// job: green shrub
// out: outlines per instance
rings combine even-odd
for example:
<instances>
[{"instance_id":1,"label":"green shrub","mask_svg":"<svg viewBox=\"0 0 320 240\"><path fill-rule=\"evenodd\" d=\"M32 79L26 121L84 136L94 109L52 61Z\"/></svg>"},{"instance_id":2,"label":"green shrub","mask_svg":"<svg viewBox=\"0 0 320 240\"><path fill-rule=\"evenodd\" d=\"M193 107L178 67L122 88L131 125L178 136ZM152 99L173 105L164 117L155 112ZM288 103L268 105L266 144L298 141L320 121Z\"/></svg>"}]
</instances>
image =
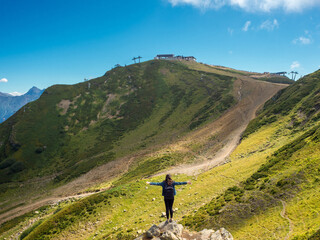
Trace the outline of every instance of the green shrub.
<instances>
[{"instance_id":1,"label":"green shrub","mask_svg":"<svg viewBox=\"0 0 320 240\"><path fill-rule=\"evenodd\" d=\"M0 169L4 169L9 167L15 163L16 161L16 160L12 158L9 158L5 160L0 163Z\"/></svg>"},{"instance_id":2,"label":"green shrub","mask_svg":"<svg viewBox=\"0 0 320 240\"><path fill-rule=\"evenodd\" d=\"M284 179L279 180L276 184L276 186L281 188L282 187L287 184L289 184L289 181Z\"/></svg>"},{"instance_id":3,"label":"green shrub","mask_svg":"<svg viewBox=\"0 0 320 240\"><path fill-rule=\"evenodd\" d=\"M119 240L131 240L135 239L135 236L131 234L120 232L122 233L117 234L116 239Z\"/></svg>"},{"instance_id":4,"label":"green shrub","mask_svg":"<svg viewBox=\"0 0 320 240\"><path fill-rule=\"evenodd\" d=\"M228 187L227 191L234 192L242 191L241 190L238 186L234 186L229 188Z\"/></svg>"},{"instance_id":5,"label":"green shrub","mask_svg":"<svg viewBox=\"0 0 320 240\"><path fill-rule=\"evenodd\" d=\"M256 187L252 184L247 184L249 185L245 185L244 188L246 190L252 190Z\"/></svg>"},{"instance_id":6,"label":"green shrub","mask_svg":"<svg viewBox=\"0 0 320 240\"><path fill-rule=\"evenodd\" d=\"M23 234L21 234L19 239L21 240L23 239L28 235L38 226L42 223L42 220L39 220L30 227L24 231L21 233Z\"/></svg>"},{"instance_id":7,"label":"green shrub","mask_svg":"<svg viewBox=\"0 0 320 240\"><path fill-rule=\"evenodd\" d=\"M26 167L24 163L20 162L15 162L14 164L10 166L10 171L13 173L17 173L23 171L25 168L26 170Z\"/></svg>"},{"instance_id":8,"label":"green shrub","mask_svg":"<svg viewBox=\"0 0 320 240\"><path fill-rule=\"evenodd\" d=\"M227 202L231 201L233 199L233 195L232 194L228 194L224 196L224 200Z\"/></svg>"},{"instance_id":9,"label":"green shrub","mask_svg":"<svg viewBox=\"0 0 320 240\"><path fill-rule=\"evenodd\" d=\"M35 152L38 154L42 153L44 150L44 148L43 147L40 147L36 148Z\"/></svg>"},{"instance_id":10,"label":"green shrub","mask_svg":"<svg viewBox=\"0 0 320 240\"><path fill-rule=\"evenodd\" d=\"M307 239L309 240L319 240L320 238L320 229L317 231L312 235Z\"/></svg>"}]
</instances>

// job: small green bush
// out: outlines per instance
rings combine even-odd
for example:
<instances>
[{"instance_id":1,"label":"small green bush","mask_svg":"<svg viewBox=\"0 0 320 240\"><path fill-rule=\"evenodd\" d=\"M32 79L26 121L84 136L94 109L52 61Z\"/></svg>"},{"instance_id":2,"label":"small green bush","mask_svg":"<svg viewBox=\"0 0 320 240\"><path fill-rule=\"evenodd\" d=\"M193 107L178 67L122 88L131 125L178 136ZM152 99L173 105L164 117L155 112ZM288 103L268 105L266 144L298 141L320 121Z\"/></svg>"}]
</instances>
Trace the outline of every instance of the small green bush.
<instances>
[{"instance_id":1,"label":"small green bush","mask_svg":"<svg viewBox=\"0 0 320 240\"><path fill-rule=\"evenodd\" d=\"M28 235L38 226L44 221L40 220L39 220L30 227L24 231L23 232L20 236L19 240L20 239L21 240L23 239Z\"/></svg>"},{"instance_id":2,"label":"small green bush","mask_svg":"<svg viewBox=\"0 0 320 240\"><path fill-rule=\"evenodd\" d=\"M11 167L10 165L10 169L12 173L17 173L23 171L25 168L26 170L26 167L24 163L20 162L15 162Z\"/></svg>"},{"instance_id":3,"label":"small green bush","mask_svg":"<svg viewBox=\"0 0 320 240\"><path fill-rule=\"evenodd\" d=\"M227 202L231 201L233 199L233 195L232 194L228 194L224 196L224 200Z\"/></svg>"},{"instance_id":4,"label":"small green bush","mask_svg":"<svg viewBox=\"0 0 320 240\"><path fill-rule=\"evenodd\" d=\"M16 160L12 158L7 158L9 159L6 159L0 163L0 169L4 169L11 166L12 165L16 162Z\"/></svg>"},{"instance_id":5,"label":"small green bush","mask_svg":"<svg viewBox=\"0 0 320 240\"><path fill-rule=\"evenodd\" d=\"M35 152L38 154L42 153L44 150L44 148L43 147L40 147L36 148Z\"/></svg>"},{"instance_id":6,"label":"small green bush","mask_svg":"<svg viewBox=\"0 0 320 240\"><path fill-rule=\"evenodd\" d=\"M280 180L276 183L277 188L278 187L280 187L280 188L289 183L289 181L284 179L282 179Z\"/></svg>"},{"instance_id":7,"label":"small green bush","mask_svg":"<svg viewBox=\"0 0 320 240\"><path fill-rule=\"evenodd\" d=\"M320 228L318 231L313 234L313 235L308 238L308 240L319 240L320 238Z\"/></svg>"}]
</instances>

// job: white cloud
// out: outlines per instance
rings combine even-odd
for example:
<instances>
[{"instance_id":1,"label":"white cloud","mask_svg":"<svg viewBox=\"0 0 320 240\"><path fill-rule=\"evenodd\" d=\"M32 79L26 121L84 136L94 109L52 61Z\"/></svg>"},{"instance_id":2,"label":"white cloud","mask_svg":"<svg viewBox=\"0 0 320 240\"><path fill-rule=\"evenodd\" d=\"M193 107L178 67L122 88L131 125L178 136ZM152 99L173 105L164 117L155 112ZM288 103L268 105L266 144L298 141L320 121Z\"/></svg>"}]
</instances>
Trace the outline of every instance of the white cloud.
<instances>
[{"instance_id":1,"label":"white cloud","mask_svg":"<svg viewBox=\"0 0 320 240\"><path fill-rule=\"evenodd\" d=\"M24 94L22 93L17 92L8 93L11 95L14 96L20 96Z\"/></svg>"},{"instance_id":2,"label":"white cloud","mask_svg":"<svg viewBox=\"0 0 320 240\"><path fill-rule=\"evenodd\" d=\"M247 21L242 29L243 31L247 32L249 28L250 24L251 26L251 21Z\"/></svg>"},{"instance_id":3,"label":"white cloud","mask_svg":"<svg viewBox=\"0 0 320 240\"><path fill-rule=\"evenodd\" d=\"M312 37L311 33L307 30L304 31L305 35L306 36L300 36L300 37L295 39L292 41L294 44L298 44L307 45L312 43Z\"/></svg>"},{"instance_id":4,"label":"white cloud","mask_svg":"<svg viewBox=\"0 0 320 240\"><path fill-rule=\"evenodd\" d=\"M274 29L279 27L279 24L277 20L275 19L273 21L267 20L265 21L260 25L260 29L268 30L269 31L273 31Z\"/></svg>"},{"instance_id":5,"label":"white cloud","mask_svg":"<svg viewBox=\"0 0 320 240\"><path fill-rule=\"evenodd\" d=\"M174 6L184 4L191 5L195 7L202 8L219 8L225 5L225 0L167 0Z\"/></svg>"},{"instance_id":6,"label":"white cloud","mask_svg":"<svg viewBox=\"0 0 320 240\"><path fill-rule=\"evenodd\" d=\"M229 28L228 28L228 32L232 37L234 30L235 29Z\"/></svg>"},{"instance_id":7,"label":"white cloud","mask_svg":"<svg viewBox=\"0 0 320 240\"><path fill-rule=\"evenodd\" d=\"M317 5L319 6L320 4L318 0L259 0L261 1L255 0L229 0L229 1L233 6L237 6L248 11L258 11L269 12L276 9L282 9L286 11L287 12L299 12L306 8L309 8Z\"/></svg>"},{"instance_id":8,"label":"white cloud","mask_svg":"<svg viewBox=\"0 0 320 240\"><path fill-rule=\"evenodd\" d=\"M0 79L0 82L4 82L5 83L9 81L5 78L1 78L3 79Z\"/></svg>"},{"instance_id":9,"label":"white cloud","mask_svg":"<svg viewBox=\"0 0 320 240\"><path fill-rule=\"evenodd\" d=\"M292 71L293 70L300 67L300 63L298 61L294 61L291 65L290 67Z\"/></svg>"},{"instance_id":10,"label":"white cloud","mask_svg":"<svg viewBox=\"0 0 320 240\"><path fill-rule=\"evenodd\" d=\"M296 44L301 43L299 44L307 45L311 43L311 39L306 37L301 36L301 37L298 38L293 40L293 43Z\"/></svg>"},{"instance_id":11,"label":"white cloud","mask_svg":"<svg viewBox=\"0 0 320 240\"><path fill-rule=\"evenodd\" d=\"M320 6L320 0L167 0L174 6L184 4L188 4L200 8L219 8L223 6L227 5L240 8L250 12L260 11L261 12L269 12L276 9L282 9L287 12L301 12L302 10L316 6Z\"/></svg>"}]
</instances>

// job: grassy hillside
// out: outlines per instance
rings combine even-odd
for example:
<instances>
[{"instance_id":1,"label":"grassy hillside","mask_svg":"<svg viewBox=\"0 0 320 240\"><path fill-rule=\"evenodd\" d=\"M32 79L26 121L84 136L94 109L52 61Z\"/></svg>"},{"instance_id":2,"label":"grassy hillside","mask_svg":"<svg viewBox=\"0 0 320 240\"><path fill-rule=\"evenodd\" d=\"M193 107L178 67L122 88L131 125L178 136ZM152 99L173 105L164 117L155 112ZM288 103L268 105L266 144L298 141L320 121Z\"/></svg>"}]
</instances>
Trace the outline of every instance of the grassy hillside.
<instances>
[{"instance_id":1,"label":"grassy hillside","mask_svg":"<svg viewBox=\"0 0 320 240\"><path fill-rule=\"evenodd\" d=\"M275 121L282 116L288 115L294 108L295 110L290 114L291 118L290 127L300 129L307 123L311 121L317 121L319 118L320 103L319 94L320 84L319 79L320 71L318 71L305 77L295 83L286 89L281 91L266 103L264 108L256 119L251 122L242 137L246 137L250 134L258 129L262 126Z\"/></svg>"},{"instance_id":2,"label":"grassy hillside","mask_svg":"<svg viewBox=\"0 0 320 240\"><path fill-rule=\"evenodd\" d=\"M307 239L313 235L315 236L320 224L319 207L318 203L320 199L319 191L320 143L319 103L320 99L320 70L305 77L281 92L267 103L258 117L250 123L244 135L245 138L233 155L233 159L247 158L260 152L265 152L272 147L276 150L266 156L263 164L246 179L227 189L215 197L195 214L189 216L182 221L186 225L196 229L226 227L239 239L251 239L265 236L264 239L279 239L287 237L291 239ZM265 146L254 150L250 143L257 144L256 137L264 135L264 141L258 141ZM247 154L236 153L242 148L247 148Z\"/></svg>"},{"instance_id":3,"label":"grassy hillside","mask_svg":"<svg viewBox=\"0 0 320 240\"><path fill-rule=\"evenodd\" d=\"M276 130L278 126L274 124L251 135L250 139L245 139L231 157L231 162L194 177L180 176L174 176L176 181L191 180L193 184L179 187L174 208L179 208L175 213L175 219L180 220L184 219L181 223L200 229L207 227L215 228L217 222L230 230L236 239L284 239L289 232L289 218L291 222L292 233L289 239L310 239L316 239L319 222L319 199L317 179L318 173L313 170L315 164L319 169L319 160L316 164L319 155L319 149L312 151L318 146L318 142L311 143L318 135L320 131L313 129L303 135L294 134L291 138L298 138L292 142L286 135L281 135L277 142L270 138ZM160 196L161 190L157 187L147 186L143 180L132 182L76 202L68 202L39 210L40 214L35 214L17 222L11 221L11 225L22 226L35 219L44 219L39 225L28 225L24 235L28 239L132 239L141 231L149 228L152 224L162 221L161 214L164 210L163 200ZM266 169L261 165L269 155L272 165L265 164L268 168L267 174L270 181L263 181L267 178L262 176L260 181L255 178L255 172L266 173L258 170ZM216 206L220 208L220 221L215 221L214 211ZM0 238L9 237L11 232L2 233ZM162 181L163 176L150 179L154 181ZM304 161L300 154L306 155L310 162ZM286 205L284 217L280 215L284 208L282 204ZM283 171L283 164L288 167L288 171ZM218 199L221 206L215 205ZM298 141L303 141L302 147ZM293 147L293 151L287 151ZM302 175L300 170L305 171ZM303 151L307 147L308 151ZM265 186L261 187L264 182Z\"/></svg>"},{"instance_id":4,"label":"grassy hillside","mask_svg":"<svg viewBox=\"0 0 320 240\"><path fill-rule=\"evenodd\" d=\"M95 167L143 149L170 141L218 117L236 102L232 94L233 84L233 77L191 69L179 62L163 61L150 61L144 63L132 65L127 67L119 67L107 72L104 76L74 85L57 85L46 89L40 99L29 104L25 110L22 109L7 121L0 125L0 198L4 195L3 199L14 194L16 189L21 185L20 181L26 181L38 177L41 186L45 181L48 186L60 185L82 174ZM31 190L26 186L19 190L19 196L23 195L23 191Z\"/></svg>"},{"instance_id":5,"label":"grassy hillside","mask_svg":"<svg viewBox=\"0 0 320 240\"><path fill-rule=\"evenodd\" d=\"M145 180L138 180L117 187L100 194L94 195L87 199L81 200L75 203L70 203L66 206L53 206L51 212L62 208L62 210L51 216L49 211L41 211L42 217L45 219L43 223L32 231L27 239L49 239L53 238L58 239L101 239L105 238L122 239L126 236L132 240L139 230L144 230L148 228L153 224L163 220L160 213L164 211L164 206L160 188L152 186L146 187ZM194 177L190 177L182 175L174 176L176 181L181 181L192 180L192 185L178 187L178 193L174 207L179 209L175 212L175 219L180 220L185 216L198 210L199 207L211 201L212 197L219 195L229 188L234 186L235 182L240 182L250 177L261 165L265 158L283 143L278 143L266 149L266 146L265 141L274 129L266 129L262 134L255 133L250 141L244 140L245 146L241 145L231 157L231 162ZM23 225L36 217L28 217L17 225ZM162 181L164 176L150 179L153 181ZM10 231L3 235L3 237L10 236ZM110 203L105 203L105 201L110 201ZM262 149L267 151L258 151ZM254 154L248 151L254 151ZM54 222L60 224L51 224Z\"/></svg>"},{"instance_id":6,"label":"grassy hillside","mask_svg":"<svg viewBox=\"0 0 320 240\"><path fill-rule=\"evenodd\" d=\"M274 75L265 77L254 78L261 81L265 81L269 82L285 84L293 84L294 82L294 81L288 78L283 76Z\"/></svg>"}]
</instances>

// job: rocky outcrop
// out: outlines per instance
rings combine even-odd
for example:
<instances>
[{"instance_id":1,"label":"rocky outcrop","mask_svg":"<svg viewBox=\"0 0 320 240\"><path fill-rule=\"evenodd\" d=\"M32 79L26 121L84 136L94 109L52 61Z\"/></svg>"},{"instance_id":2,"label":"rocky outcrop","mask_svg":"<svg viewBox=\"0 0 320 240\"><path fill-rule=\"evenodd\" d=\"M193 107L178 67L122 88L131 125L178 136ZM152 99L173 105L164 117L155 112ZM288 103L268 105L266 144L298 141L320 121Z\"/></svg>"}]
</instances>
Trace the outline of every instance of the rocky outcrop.
<instances>
[{"instance_id":1,"label":"rocky outcrop","mask_svg":"<svg viewBox=\"0 0 320 240\"><path fill-rule=\"evenodd\" d=\"M158 240L233 240L231 233L226 230L227 229L222 228L216 231L209 229L210 230L205 229L199 232L189 232L188 230L184 229L182 225L175 222L168 223L163 222L158 225L154 225L147 231L143 234L134 240L151 240L149 239Z\"/></svg>"},{"instance_id":2,"label":"rocky outcrop","mask_svg":"<svg viewBox=\"0 0 320 240\"><path fill-rule=\"evenodd\" d=\"M223 228L218 229L220 230L215 231L211 230L207 230L205 229L200 232L201 236L200 240L233 240L233 237L230 232Z\"/></svg>"}]
</instances>

